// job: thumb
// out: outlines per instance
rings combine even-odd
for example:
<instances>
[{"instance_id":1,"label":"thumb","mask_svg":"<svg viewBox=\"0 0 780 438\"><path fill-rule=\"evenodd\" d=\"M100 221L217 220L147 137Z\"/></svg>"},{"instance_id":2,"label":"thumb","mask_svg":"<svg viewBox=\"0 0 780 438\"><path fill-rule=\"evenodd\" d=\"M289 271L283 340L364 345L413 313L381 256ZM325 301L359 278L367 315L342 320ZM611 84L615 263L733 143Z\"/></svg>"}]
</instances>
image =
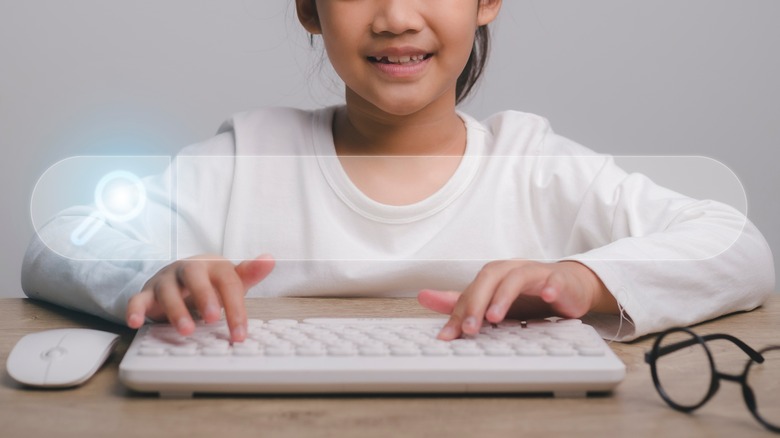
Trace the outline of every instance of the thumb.
<instances>
[{"instance_id":1,"label":"thumb","mask_svg":"<svg viewBox=\"0 0 780 438\"><path fill-rule=\"evenodd\" d=\"M265 254L251 260L246 260L237 265L235 269L242 281L246 291L268 276L275 266L275 261L270 255Z\"/></svg>"},{"instance_id":2,"label":"thumb","mask_svg":"<svg viewBox=\"0 0 780 438\"><path fill-rule=\"evenodd\" d=\"M446 291L440 291L427 289L419 292L417 297L418 301L422 306L439 313L447 314L451 314L461 294L460 292Z\"/></svg>"}]
</instances>

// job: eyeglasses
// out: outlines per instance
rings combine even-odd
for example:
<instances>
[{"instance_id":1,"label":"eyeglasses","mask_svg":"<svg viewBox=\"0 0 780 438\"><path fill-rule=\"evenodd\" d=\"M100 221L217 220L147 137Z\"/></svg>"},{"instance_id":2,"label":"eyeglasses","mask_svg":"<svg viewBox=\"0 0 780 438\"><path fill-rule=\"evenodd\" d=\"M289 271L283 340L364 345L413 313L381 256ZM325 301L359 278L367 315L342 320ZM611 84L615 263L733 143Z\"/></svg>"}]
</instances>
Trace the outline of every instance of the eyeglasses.
<instances>
[{"instance_id":1,"label":"eyeglasses","mask_svg":"<svg viewBox=\"0 0 780 438\"><path fill-rule=\"evenodd\" d=\"M780 433L780 345L766 347L758 352L735 337L725 334L698 335L688 328L672 328L659 335L650 351L645 354L645 362L650 365L655 388L666 403L674 409L684 412L691 412L699 408L712 398L719 388L720 380L726 380L740 383L745 403L752 414L763 426L772 431ZM750 357L741 375L721 373L716 369L711 351L706 343L716 340L730 341Z\"/></svg>"}]
</instances>

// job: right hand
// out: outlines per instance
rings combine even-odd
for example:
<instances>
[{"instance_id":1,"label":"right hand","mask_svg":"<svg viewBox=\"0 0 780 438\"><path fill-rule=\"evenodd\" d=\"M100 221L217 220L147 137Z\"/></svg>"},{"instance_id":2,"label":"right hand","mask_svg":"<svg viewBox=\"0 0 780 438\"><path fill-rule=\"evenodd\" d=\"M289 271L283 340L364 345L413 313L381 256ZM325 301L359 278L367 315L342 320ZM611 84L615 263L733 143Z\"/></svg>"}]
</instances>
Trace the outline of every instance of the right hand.
<instances>
[{"instance_id":1,"label":"right hand","mask_svg":"<svg viewBox=\"0 0 780 438\"><path fill-rule=\"evenodd\" d=\"M263 255L251 260L247 260L237 265L219 256L201 255L177 261L165 267L156 274L144 285L143 290L129 300L126 318L129 327L136 328L142 326L146 317L156 320L166 320L173 324L181 335L189 335L194 331L195 325L188 307L195 307L206 323L214 322L220 319L222 306L225 310L225 315L231 335L231 340L235 342L243 341L247 334L247 319L244 303L244 296L250 288L265 278L272 270L275 263L271 256Z\"/></svg>"}]
</instances>

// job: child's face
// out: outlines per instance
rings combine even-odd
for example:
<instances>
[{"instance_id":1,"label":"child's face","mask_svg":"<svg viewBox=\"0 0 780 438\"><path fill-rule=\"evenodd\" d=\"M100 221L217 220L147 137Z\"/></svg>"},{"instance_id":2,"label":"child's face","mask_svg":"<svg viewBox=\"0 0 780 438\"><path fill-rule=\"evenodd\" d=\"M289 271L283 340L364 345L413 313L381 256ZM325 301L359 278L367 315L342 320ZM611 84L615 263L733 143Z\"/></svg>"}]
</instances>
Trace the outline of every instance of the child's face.
<instances>
[{"instance_id":1,"label":"child's face","mask_svg":"<svg viewBox=\"0 0 780 438\"><path fill-rule=\"evenodd\" d=\"M298 0L299 19L310 33L321 34L331 63L346 85L348 103L372 107L393 115L407 115L419 111L436 102L454 107L456 82L469 57L477 27L493 21L500 7L501 0L315 0Z\"/></svg>"}]
</instances>

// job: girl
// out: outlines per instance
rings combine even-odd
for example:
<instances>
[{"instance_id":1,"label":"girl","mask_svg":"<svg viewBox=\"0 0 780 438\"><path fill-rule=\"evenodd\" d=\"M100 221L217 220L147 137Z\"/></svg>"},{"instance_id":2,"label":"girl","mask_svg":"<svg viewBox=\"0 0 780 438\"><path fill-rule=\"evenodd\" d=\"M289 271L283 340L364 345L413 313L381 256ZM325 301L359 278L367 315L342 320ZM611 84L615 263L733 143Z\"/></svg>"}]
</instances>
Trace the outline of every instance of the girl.
<instances>
[{"instance_id":1,"label":"girl","mask_svg":"<svg viewBox=\"0 0 780 438\"><path fill-rule=\"evenodd\" d=\"M128 223L109 223L87 245L77 248L62 241L92 209L81 207L62 214L40 230L24 258L23 285L26 294L140 327L146 319L171 321L183 335L195 330L190 308L208 322L219 319L223 308L234 342L245 339L247 331L243 299L249 289L260 295L397 295L417 294L422 305L451 316L438 337L448 340L479 331L482 321L554 315L586 319L606 337L627 340L674 325L691 324L729 312L758 307L774 288L773 259L761 234L734 209L711 201L696 201L654 185L644 177L625 173L610 160L553 133L543 117L507 111L480 123L455 109L479 78L487 52L487 27L499 13L502 0L296 0L298 19L309 33L321 36L331 63L345 84L345 105L317 110L265 109L233 116L212 140L185 149L166 175L146 181L150 201L143 217ZM171 205L177 217L177 261L155 261L156 243L168 225L156 220Z\"/></svg>"}]
</instances>

